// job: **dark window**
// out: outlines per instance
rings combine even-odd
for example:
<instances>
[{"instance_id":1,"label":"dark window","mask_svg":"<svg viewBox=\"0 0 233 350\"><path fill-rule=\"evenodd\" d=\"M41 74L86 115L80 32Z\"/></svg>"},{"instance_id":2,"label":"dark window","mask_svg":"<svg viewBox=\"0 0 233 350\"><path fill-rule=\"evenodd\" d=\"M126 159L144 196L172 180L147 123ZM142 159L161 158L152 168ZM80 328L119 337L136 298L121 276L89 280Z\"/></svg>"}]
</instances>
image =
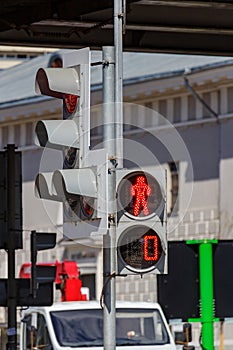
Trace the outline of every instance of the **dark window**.
<instances>
[{"instance_id":1,"label":"dark window","mask_svg":"<svg viewBox=\"0 0 233 350\"><path fill-rule=\"evenodd\" d=\"M90 135L93 136L102 136L103 130L103 126L101 122L100 115L101 115L101 111L91 111L91 124Z\"/></svg>"},{"instance_id":2,"label":"dark window","mask_svg":"<svg viewBox=\"0 0 233 350\"><path fill-rule=\"evenodd\" d=\"M19 125L15 125L14 130L14 137L16 146L20 146L20 125L18 124Z\"/></svg>"},{"instance_id":3,"label":"dark window","mask_svg":"<svg viewBox=\"0 0 233 350\"><path fill-rule=\"evenodd\" d=\"M160 100L158 104L158 110L161 115L165 118L167 117L167 101L165 100Z\"/></svg>"},{"instance_id":4,"label":"dark window","mask_svg":"<svg viewBox=\"0 0 233 350\"><path fill-rule=\"evenodd\" d=\"M167 101L165 100L160 100L159 103L158 107L159 111L158 111L159 113L163 118L162 118L160 116L159 121L159 125L163 125L165 123L164 119L162 119L165 118L167 118Z\"/></svg>"},{"instance_id":5,"label":"dark window","mask_svg":"<svg viewBox=\"0 0 233 350\"><path fill-rule=\"evenodd\" d=\"M31 326L31 319L32 319L31 315L27 315L23 320L24 324L23 345L24 349L29 350L32 348L33 344L31 344L32 339L34 339L34 335L35 335Z\"/></svg>"},{"instance_id":6,"label":"dark window","mask_svg":"<svg viewBox=\"0 0 233 350\"><path fill-rule=\"evenodd\" d=\"M146 109L145 107L145 115L144 126L147 127L151 127L152 125L153 118L154 112L152 108L152 102L146 102L145 105Z\"/></svg>"},{"instance_id":7,"label":"dark window","mask_svg":"<svg viewBox=\"0 0 233 350\"><path fill-rule=\"evenodd\" d=\"M195 120L196 118L196 99L191 95L189 96L188 97L188 120Z\"/></svg>"},{"instance_id":8,"label":"dark window","mask_svg":"<svg viewBox=\"0 0 233 350\"><path fill-rule=\"evenodd\" d=\"M171 176L170 181L171 185L170 189L171 193L170 194L171 198L170 203L170 208L168 208L168 214L178 215L178 204L179 186L179 164L176 162L172 162L167 165L169 165L170 175Z\"/></svg>"},{"instance_id":9,"label":"dark window","mask_svg":"<svg viewBox=\"0 0 233 350\"><path fill-rule=\"evenodd\" d=\"M211 108L211 94L209 93L203 93L203 99L207 105ZM212 115L210 111L204 106L203 107L203 118L208 118L212 117Z\"/></svg>"},{"instance_id":10,"label":"dark window","mask_svg":"<svg viewBox=\"0 0 233 350\"><path fill-rule=\"evenodd\" d=\"M9 128L6 126L5 125L2 129L2 148L3 148L7 145L8 141Z\"/></svg>"},{"instance_id":11,"label":"dark window","mask_svg":"<svg viewBox=\"0 0 233 350\"><path fill-rule=\"evenodd\" d=\"M227 109L228 113L233 112L233 87L229 87L227 90Z\"/></svg>"},{"instance_id":12,"label":"dark window","mask_svg":"<svg viewBox=\"0 0 233 350\"><path fill-rule=\"evenodd\" d=\"M181 98L179 97L175 98L174 99L174 109L173 122L175 123L180 122L181 116Z\"/></svg>"},{"instance_id":13,"label":"dark window","mask_svg":"<svg viewBox=\"0 0 233 350\"><path fill-rule=\"evenodd\" d=\"M32 144L33 127L33 124L31 123L27 123L26 126L26 140L25 145L27 145L27 146Z\"/></svg>"},{"instance_id":14,"label":"dark window","mask_svg":"<svg viewBox=\"0 0 233 350\"><path fill-rule=\"evenodd\" d=\"M146 102L145 105L146 108L152 109L152 102Z\"/></svg>"},{"instance_id":15,"label":"dark window","mask_svg":"<svg viewBox=\"0 0 233 350\"><path fill-rule=\"evenodd\" d=\"M48 333L47 326L45 319L43 315L38 314L37 323L37 329L35 329L32 325L32 317L31 315L27 315L23 320L24 324L24 334L23 345L25 350L29 350L37 348L41 348L45 350L53 350L53 349L50 338Z\"/></svg>"},{"instance_id":16,"label":"dark window","mask_svg":"<svg viewBox=\"0 0 233 350\"><path fill-rule=\"evenodd\" d=\"M130 105L125 105L127 106L123 106L123 112L124 118L123 131L126 132L130 130L131 130L131 116L133 113L133 107Z\"/></svg>"},{"instance_id":17,"label":"dark window","mask_svg":"<svg viewBox=\"0 0 233 350\"><path fill-rule=\"evenodd\" d=\"M37 328L36 333L35 344L35 348L42 348L45 350L51 350L53 349L51 343L48 331L47 326L45 319L43 315L38 314Z\"/></svg>"},{"instance_id":18,"label":"dark window","mask_svg":"<svg viewBox=\"0 0 233 350\"><path fill-rule=\"evenodd\" d=\"M103 311L99 309L93 309L91 310L78 310L54 311L50 313L56 337L60 346L75 347L92 347L103 346ZM126 346L130 345L135 346L145 346L167 344L169 340L164 324L158 311L151 309L116 309L116 346Z\"/></svg>"},{"instance_id":19,"label":"dark window","mask_svg":"<svg viewBox=\"0 0 233 350\"><path fill-rule=\"evenodd\" d=\"M26 59L27 57L27 55L25 54L17 54L17 58L22 59Z\"/></svg>"}]
</instances>

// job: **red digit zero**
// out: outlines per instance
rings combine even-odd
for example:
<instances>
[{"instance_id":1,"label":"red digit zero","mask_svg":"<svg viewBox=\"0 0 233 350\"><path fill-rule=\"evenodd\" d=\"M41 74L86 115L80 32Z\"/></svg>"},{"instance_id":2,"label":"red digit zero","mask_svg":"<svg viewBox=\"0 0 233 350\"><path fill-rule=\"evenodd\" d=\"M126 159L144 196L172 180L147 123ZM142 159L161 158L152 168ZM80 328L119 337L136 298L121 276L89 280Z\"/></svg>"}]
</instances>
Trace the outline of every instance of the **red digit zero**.
<instances>
[{"instance_id":1,"label":"red digit zero","mask_svg":"<svg viewBox=\"0 0 233 350\"><path fill-rule=\"evenodd\" d=\"M145 236L144 237L144 260L149 261L157 261L159 258L159 250L158 252L159 245L158 238L157 236L147 235Z\"/></svg>"}]
</instances>

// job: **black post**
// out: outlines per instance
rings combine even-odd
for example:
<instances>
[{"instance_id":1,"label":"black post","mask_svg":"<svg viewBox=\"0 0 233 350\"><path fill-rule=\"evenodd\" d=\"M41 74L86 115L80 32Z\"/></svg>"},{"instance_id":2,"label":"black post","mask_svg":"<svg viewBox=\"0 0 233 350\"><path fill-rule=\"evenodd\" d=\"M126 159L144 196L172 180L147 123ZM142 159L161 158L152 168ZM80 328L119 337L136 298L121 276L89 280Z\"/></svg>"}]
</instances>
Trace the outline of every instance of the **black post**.
<instances>
[{"instance_id":1,"label":"black post","mask_svg":"<svg viewBox=\"0 0 233 350\"><path fill-rule=\"evenodd\" d=\"M15 241L14 243L15 235L15 179L15 162L15 145L7 145L7 193L8 203L7 207L8 217L8 246L7 244L8 252L8 279L7 290L8 298L7 302L8 310L8 330L7 328L8 341L6 349L9 350L16 350L17 346L17 312L16 314L17 307L16 294L15 271Z\"/></svg>"},{"instance_id":2,"label":"black post","mask_svg":"<svg viewBox=\"0 0 233 350\"><path fill-rule=\"evenodd\" d=\"M37 254L37 250L35 249L36 245L36 240L37 236L36 235L36 231L31 231L31 274L30 289L30 293L34 299L37 295L37 283L36 270Z\"/></svg>"}]
</instances>

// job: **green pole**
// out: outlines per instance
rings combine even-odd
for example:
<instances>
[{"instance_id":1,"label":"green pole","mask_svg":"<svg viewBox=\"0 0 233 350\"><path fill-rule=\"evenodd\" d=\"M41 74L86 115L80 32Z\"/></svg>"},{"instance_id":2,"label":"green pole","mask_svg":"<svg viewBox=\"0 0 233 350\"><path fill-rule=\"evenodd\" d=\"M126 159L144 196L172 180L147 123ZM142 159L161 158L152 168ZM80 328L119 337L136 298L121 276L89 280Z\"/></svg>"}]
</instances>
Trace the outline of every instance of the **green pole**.
<instances>
[{"instance_id":1,"label":"green pole","mask_svg":"<svg viewBox=\"0 0 233 350\"><path fill-rule=\"evenodd\" d=\"M202 342L203 350L214 350L214 316L213 293L213 272L212 249L212 243L208 240L203 242L199 246L199 258L200 280L200 293L201 311L202 333Z\"/></svg>"}]
</instances>

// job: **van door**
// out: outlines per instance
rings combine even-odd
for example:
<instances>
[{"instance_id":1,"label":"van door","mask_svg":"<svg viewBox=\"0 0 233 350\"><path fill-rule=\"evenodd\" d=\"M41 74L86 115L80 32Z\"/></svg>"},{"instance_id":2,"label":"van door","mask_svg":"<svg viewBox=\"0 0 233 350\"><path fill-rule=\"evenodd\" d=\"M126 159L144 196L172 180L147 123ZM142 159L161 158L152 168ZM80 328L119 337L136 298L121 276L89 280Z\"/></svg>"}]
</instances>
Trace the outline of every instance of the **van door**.
<instances>
[{"instance_id":1,"label":"van door","mask_svg":"<svg viewBox=\"0 0 233 350\"><path fill-rule=\"evenodd\" d=\"M53 348L48 331L46 322L45 317L41 314L37 314L37 323L35 326L35 321L32 314L28 314L30 315L26 315L22 321L23 323L22 342L21 341L22 346L22 350L40 349L47 350L53 350Z\"/></svg>"}]
</instances>

